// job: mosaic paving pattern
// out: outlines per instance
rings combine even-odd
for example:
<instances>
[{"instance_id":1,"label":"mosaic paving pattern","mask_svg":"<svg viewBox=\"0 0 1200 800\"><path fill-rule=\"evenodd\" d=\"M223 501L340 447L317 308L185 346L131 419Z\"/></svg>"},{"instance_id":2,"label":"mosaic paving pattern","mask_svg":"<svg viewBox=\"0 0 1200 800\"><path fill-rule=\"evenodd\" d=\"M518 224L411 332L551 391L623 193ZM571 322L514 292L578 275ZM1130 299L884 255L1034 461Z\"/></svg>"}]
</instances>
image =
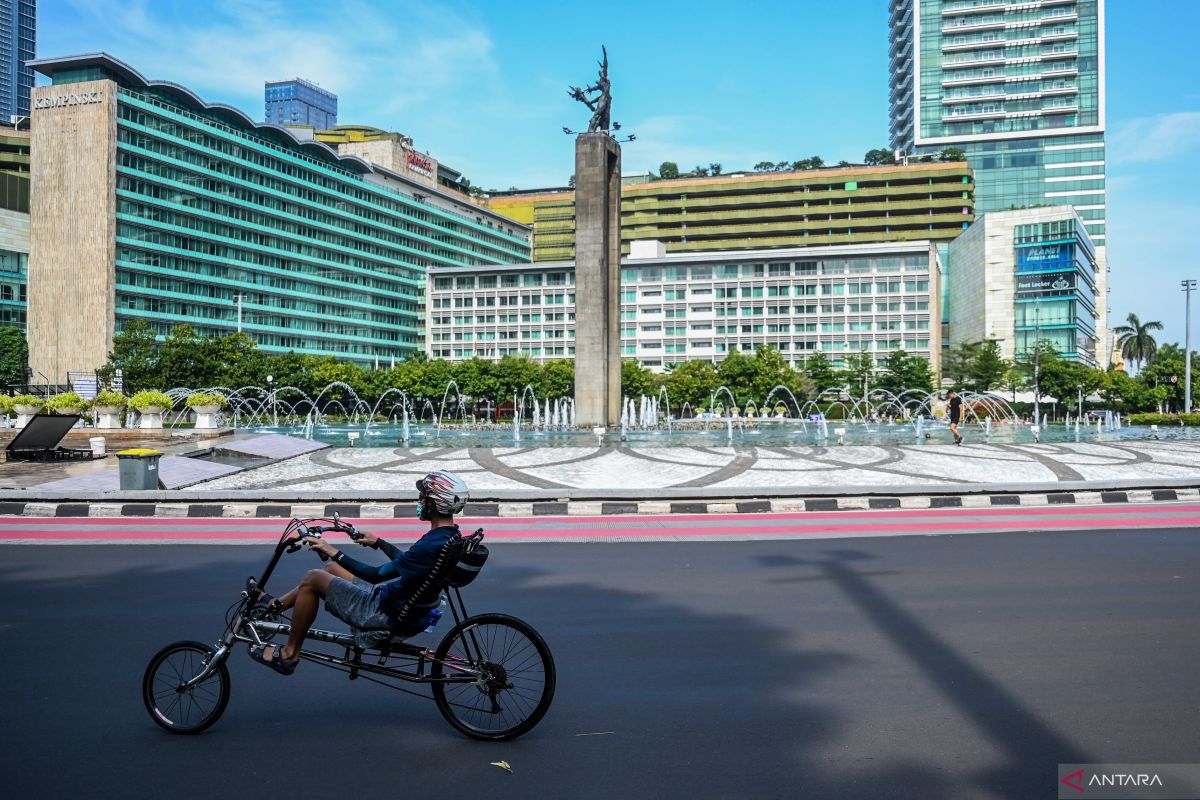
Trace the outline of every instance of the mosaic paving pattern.
<instances>
[{"instance_id":1,"label":"mosaic paving pattern","mask_svg":"<svg viewBox=\"0 0 1200 800\"><path fill-rule=\"evenodd\" d=\"M878 446L691 448L411 448L329 449L303 455L239 475L207 481L195 489L410 490L416 478L438 467L460 473L475 489L658 489L688 487L781 489L789 491L846 486L908 486L993 483L1011 484L1200 477L1200 442L1123 441L1118 443L1002 444Z\"/></svg>"}]
</instances>

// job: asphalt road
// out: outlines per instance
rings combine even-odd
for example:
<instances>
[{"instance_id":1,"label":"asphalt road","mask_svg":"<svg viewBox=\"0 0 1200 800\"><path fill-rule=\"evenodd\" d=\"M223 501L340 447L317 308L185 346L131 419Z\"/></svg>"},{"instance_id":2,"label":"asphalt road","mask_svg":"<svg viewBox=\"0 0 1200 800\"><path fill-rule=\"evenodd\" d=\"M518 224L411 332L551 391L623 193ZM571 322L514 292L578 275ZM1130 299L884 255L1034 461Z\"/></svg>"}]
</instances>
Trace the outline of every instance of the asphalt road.
<instances>
[{"instance_id":1,"label":"asphalt road","mask_svg":"<svg viewBox=\"0 0 1200 800\"><path fill-rule=\"evenodd\" d=\"M556 701L540 727L516 742L483 745L463 738L443 721L432 703L307 664L286 679L237 654L231 661L232 700L220 722L199 737L172 737L153 724L141 704L140 683L147 660L159 647L175 639L214 640L245 576L261 569L267 546L130 545L6 546L0 549L0 700L4 796L12 798L412 797L563 798L779 797L872 798L1055 797L1057 763L1187 763L1200 761L1200 635L1200 530L1160 529L796 541L495 545L488 567L466 596L472 611L503 611L524 618L541 631L555 653L559 679ZM317 559L301 553L281 566L280 582L296 578ZM512 774L489 764L504 759Z\"/></svg>"}]
</instances>

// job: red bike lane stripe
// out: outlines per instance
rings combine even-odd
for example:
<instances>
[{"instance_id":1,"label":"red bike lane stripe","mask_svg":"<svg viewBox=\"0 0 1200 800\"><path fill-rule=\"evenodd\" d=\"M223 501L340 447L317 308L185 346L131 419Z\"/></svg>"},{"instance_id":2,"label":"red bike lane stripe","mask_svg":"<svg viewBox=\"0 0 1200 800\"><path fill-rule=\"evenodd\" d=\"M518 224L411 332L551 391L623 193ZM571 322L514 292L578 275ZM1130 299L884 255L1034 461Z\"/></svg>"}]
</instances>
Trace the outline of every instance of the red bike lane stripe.
<instances>
[{"instance_id":1,"label":"red bike lane stripe","mask_svg":"<svg viewBox=\"0 0 1200 800\"><path fill-rule=\"evenodd\" d=\"M493 530L491 537L494 541L536 541L542 539L639 539L686 538L706 536L731 536L798 538L836 534L955 532L1025 529L1071 529L1144 527L1195 527L1200 521L1194 515L1145 517L1139 523L1120 518L1030 520L1018 517L1007 520L970 520L935 522L864 523L845 522L826 526L776 526L767 528L711 526L661 527L612 527L601 529ZM239 530L189 530L185 528L166 531L130 530L126 531L74 529L64 527L30 530L0 532L0 540L91 541L167 541L224 540L271 541L277 539L277 531ZM87 518L94 522L102 518Z\"/></svg>"}]
</instances>

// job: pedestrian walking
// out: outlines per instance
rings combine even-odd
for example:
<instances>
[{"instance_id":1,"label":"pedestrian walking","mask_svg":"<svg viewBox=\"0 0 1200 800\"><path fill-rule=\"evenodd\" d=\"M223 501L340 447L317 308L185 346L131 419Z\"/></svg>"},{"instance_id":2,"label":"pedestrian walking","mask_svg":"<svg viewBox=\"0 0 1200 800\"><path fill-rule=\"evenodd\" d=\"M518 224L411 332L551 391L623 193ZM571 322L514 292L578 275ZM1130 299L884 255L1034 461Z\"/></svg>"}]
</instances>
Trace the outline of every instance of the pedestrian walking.
<instances>
[{"instance_id":1,"label":"pedestrian walking","mask_svg":"<svg viewBox=\"0 0 1200 800\"><path fill-rule=\"evenodd\" d=\"M962 412L962 400L954 390L950 390L947 395L948 399L948 408L949 428L955 438L955 445L961 445L963 441L963 435L959 432L958 427L961 422Z\"/></svg>"}]
</instances>

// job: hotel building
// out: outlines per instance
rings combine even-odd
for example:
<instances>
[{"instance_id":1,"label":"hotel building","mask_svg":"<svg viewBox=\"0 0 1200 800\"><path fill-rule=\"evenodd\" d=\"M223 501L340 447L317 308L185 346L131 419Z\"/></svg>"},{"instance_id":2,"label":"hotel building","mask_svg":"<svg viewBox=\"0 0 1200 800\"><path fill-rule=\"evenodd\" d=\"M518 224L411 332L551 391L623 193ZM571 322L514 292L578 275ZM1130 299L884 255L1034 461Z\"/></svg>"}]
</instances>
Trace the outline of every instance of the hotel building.
<instances>
[{"instance_id":1,"label":"hotel building","mask_svg":"<svg viewBox=\"0 0 1200 800\"><path fill-rule=\"evenodd\" d=\"M940 260L936 243L915 241L720 253L666 253L658 242L636 242L633 257L622 260L620 309L622 354L660 372L671 364L695 359L722 360L732 349L751 351L761 345L776 347L796 366L819 351L841 366L849 353L869 352L879 364L892 352L900 349L928 358L936 373L940 364ZM492 360L523 353L538 361L575 357L575 288L574 263L542 263L483 268L437 267L430 271L428 355L456 361L477 357Z\"/></svg>"},{"instance_id":2,"label":"hotel building","mask_svg":"<svg viewBox=\"0 0 1200 800\"><path fill-rule=\"evenodd\" d=\"M689 253L776 249L856 243L907 241L949 242L973 222L975 184L966 163L921 163L908 166L864 166L771 173L736 173L728 175L624 183L621 204L622 253L627 255L634 240L658 240L672 253ZM573 190L542 191L533 193L499 194L488 199L489 208L533 226L533 261L568 261L574 259L575 201Z\"/></svg>"},{"instance_id":3,"label":"hotel building","mask_svg":"<svg viewBox=\"0 0 1200 800\"><path fill-rule=\"evenodd\" d=\"M53 81L34 90L28 326L32 368L60 383L69 371L91 371L105 363L113 335L131 320L146 320L163 336L177 323L189 323L204 337L242 330L267 351L331 355L368 363L423 349L426 272L434 266L471 267L528 261L530 229L449 193L313 141L300 141L283 127L256 122L237 108L205 101L181 85L148 79L106 53L33 61L33 68Z\"/></svg>"}]
</instances>

